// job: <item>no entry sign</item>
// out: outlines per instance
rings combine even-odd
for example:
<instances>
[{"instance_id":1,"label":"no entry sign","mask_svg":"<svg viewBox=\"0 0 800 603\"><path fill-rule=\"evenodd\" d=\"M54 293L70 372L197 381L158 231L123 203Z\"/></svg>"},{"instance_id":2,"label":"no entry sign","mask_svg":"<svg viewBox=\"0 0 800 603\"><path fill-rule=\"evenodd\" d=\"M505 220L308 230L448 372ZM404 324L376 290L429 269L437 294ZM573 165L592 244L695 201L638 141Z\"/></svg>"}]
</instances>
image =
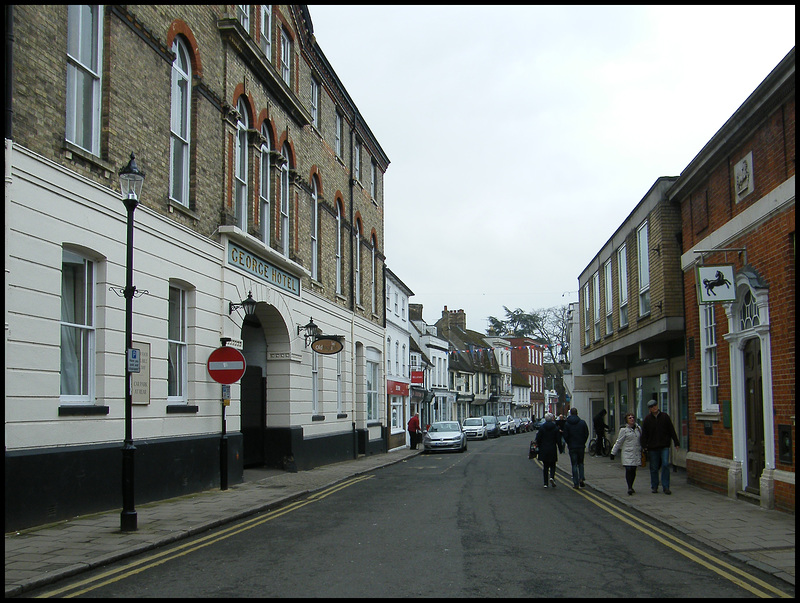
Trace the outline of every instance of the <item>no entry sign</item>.
<instances>
[{"instance_id":1,"label":"no entry sign","mask_svg":"<svg viewBox=\"0 0 800 603\"><path fill-rule=\"evenodd\" d=\"M224 346L213 351L208 358L207 367L208 372L212 379L222 384L231 384L239 381L244 374L246 366L244 355L238 349L230 347Z\"/></svg>"}]
</instances>

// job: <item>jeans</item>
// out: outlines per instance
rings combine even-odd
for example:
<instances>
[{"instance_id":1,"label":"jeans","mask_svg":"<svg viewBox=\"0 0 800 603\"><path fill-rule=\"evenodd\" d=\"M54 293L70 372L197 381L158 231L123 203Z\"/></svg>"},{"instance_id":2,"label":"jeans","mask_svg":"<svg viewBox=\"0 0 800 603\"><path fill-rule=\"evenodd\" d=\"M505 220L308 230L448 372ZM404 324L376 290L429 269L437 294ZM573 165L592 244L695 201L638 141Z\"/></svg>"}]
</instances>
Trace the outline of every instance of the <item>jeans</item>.
<instances>
[{"instance_id":1,"label":"jeans","mask_svg":"<svg viewBox=\"0 0 800 603\"><path fill-rule=\"evenodd\" d=\"M572 478L574 486L578 486L579 482L584 481L585 477L584 472L584 458L585 450L584 448L574 449L570 448L569 453L572 469Z\"/></svg>"},{"instance_id":2,"label":"jeans","mask_svg":"<svg viewBox=\"0 0 800 603\"><path fill-rule=\"evenodd\" d=\"M661 471L661 483L664 490L669 489L670 483L670 469L669 456L670 450L668 446L665 448L657 449L648 451L648 460L650 464L651 490L657 490L659 483L659 468Z\"/></svg>"}]
</instances>

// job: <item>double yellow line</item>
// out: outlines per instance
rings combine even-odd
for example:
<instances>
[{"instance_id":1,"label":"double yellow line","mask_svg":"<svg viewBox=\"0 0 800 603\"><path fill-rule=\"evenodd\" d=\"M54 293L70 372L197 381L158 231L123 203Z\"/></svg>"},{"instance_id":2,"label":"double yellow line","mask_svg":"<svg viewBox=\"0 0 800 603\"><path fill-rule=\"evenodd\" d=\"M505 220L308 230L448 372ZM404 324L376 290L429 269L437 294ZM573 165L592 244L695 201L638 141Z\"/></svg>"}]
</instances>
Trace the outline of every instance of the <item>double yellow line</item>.
<instances>
[{"instance_id":1,"label":"double yellow line","mask_svg":"<svg viewBox=\"0 0 800 603\"><path fill-rule=\"evenodd\" d=\"M701 550L623 509L613 505L599 496L584 489L572 490L606 512L680 554L761 598L771 598L775 597L792 598L792 596L776 588L754 576L724 561ZM565 485L572 486L572 481L557 475L557 479Z\"/></svg>"},{"instance_id":2,"label":"double yellow line","mask_svg":"<svg viewBox=\"0 0 800 603\"><path fill-rule=\"evenodd\" d=\"M221 541L321 500L343 489L365 480L370 479L375 475L361 475L315 493L302 500L290 503L284 506L220 530L216 530L210 534L130 563L123 566L100 573L92 577L55 590L48 591L37 596L37 598L49 598L61 595L65 598L75 597L142 572Z\"/></svg>"}]
</instances>

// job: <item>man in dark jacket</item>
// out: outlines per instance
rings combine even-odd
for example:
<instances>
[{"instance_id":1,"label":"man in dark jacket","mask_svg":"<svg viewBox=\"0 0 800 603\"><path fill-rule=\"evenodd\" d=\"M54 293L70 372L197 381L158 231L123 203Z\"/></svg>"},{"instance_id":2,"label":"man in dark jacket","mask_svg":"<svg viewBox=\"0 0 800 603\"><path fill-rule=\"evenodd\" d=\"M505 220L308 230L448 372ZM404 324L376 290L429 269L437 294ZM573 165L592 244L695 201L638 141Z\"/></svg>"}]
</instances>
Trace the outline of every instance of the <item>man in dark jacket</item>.
<instances>
[{"instance_id":1,"label":"man in dark jacket","mask_svg":"<svg viewBox=\"0 0 800 603\"><path fill-rule=\"evenodd\" d=\"M679 448L679 440L669 415L659 410L658 403L655 397L648 402L649 415L644 418L642 425L642 435L641 440L642 448L646 450L650 464L651 486L652 493L657 493L659 481L659 469L661 469L661 482L664 494L670 495L670 470L669 463L670 441L675 442L675 447Z\"/></svg>"},{"instance_id":2,"label":"man in dark jacket","mask_svg":"<svg viewBox=\"0 0 800 603\"><path fill-rule=\"evenodd\" d=\"M602 408L599 412L593 419L593 423L596 439L596 449L595 456L603 456L605 452L605 431L610 428L605 422L604 418L607 413L606 409Z\"/></svg>"},{"instance_id":3,"label":"man in dark jacket","mask_svg":"<svg viewBox=\"0 0 800 603\"><path fill-rule=\"evenodd\" d=\"M555 474L555 470L558 454L558 449L562 443L562 435L555 422L555 416L551 413L546 413L545 418L545 422L539 430L536 437L536 442L538 446L538 459L543 463L543 468L544 488L548 488L548 471L550 478L550 483L551 487L555 487L556 483L554 479Z\"/></svg>"},{"instance_id":4,"label":"man in dark jacket","mask_svg":"<svg viewBox=\"0 0 800 603\"><path fill-rule=\"evenodd\" d=\"M569 453L572 467L573 488L585 487L584 463L584 459L586 443L589 437L589 429L587 423L578 417L578 412L576 408L571 408L563 429L564 434L564 438L569 449Z\"/></svg>"}]
</instances>

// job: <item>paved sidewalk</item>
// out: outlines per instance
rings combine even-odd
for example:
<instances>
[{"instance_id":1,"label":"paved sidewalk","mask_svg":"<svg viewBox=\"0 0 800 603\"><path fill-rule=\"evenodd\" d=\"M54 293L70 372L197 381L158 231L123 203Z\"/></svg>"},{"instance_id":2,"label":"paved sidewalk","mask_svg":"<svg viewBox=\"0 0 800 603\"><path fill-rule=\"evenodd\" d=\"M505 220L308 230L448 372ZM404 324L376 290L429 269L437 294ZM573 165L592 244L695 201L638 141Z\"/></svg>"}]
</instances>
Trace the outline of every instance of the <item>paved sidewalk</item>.
<instances>
[{"instance_id":1,"label":"paved sidewalk","mask_svg":"<svg viewBox=\"0 0 800 603\"><path fill-rule=\"evenodd\" d=\"M688 483L686 472L681 469L671 472L670 485L671 495L665 495L659 486L657 495L651 492L649 467L639 467L634 485L635 494L628 495L624 469L618 456L613 461L606 457L592 457L587 453L585 457L585 477L588 486L613 498L644 516L649 516L707 545L715 551L728 555L781 579L795 586L795 516L784 512L763 509L751 503L732 499ZM557 464L558 469L566 473L571 484L571 466L568 454L561 454Z\"/></svg>"},{"instance_id":2,"label":"paved sidewalk","mask_svg":"<svg viewBox=\"0 0 800 603\"><path fill-rule=\"evenodd\" d=\"M215 490L137 506L138 531L126 534L119 531L119 510L78 517L74 519L5 535L5 597L15 596L91 569L177 541L213 528L286 503L347 479L416 456L421 450L402 449L295 473L274 471L246 472L246 482L232 486L227 491ZM620 461L586 456L586 481L589 486L706 544L719 552L730 555L795 585L795 515L769 511L688 485L684 472L672 473L672 496L650 494L648 469L639 469L636 495L628 496ZM571 473L568 455L561 455L558 466L561 472Z\"/></svg>"}]
</instances>

